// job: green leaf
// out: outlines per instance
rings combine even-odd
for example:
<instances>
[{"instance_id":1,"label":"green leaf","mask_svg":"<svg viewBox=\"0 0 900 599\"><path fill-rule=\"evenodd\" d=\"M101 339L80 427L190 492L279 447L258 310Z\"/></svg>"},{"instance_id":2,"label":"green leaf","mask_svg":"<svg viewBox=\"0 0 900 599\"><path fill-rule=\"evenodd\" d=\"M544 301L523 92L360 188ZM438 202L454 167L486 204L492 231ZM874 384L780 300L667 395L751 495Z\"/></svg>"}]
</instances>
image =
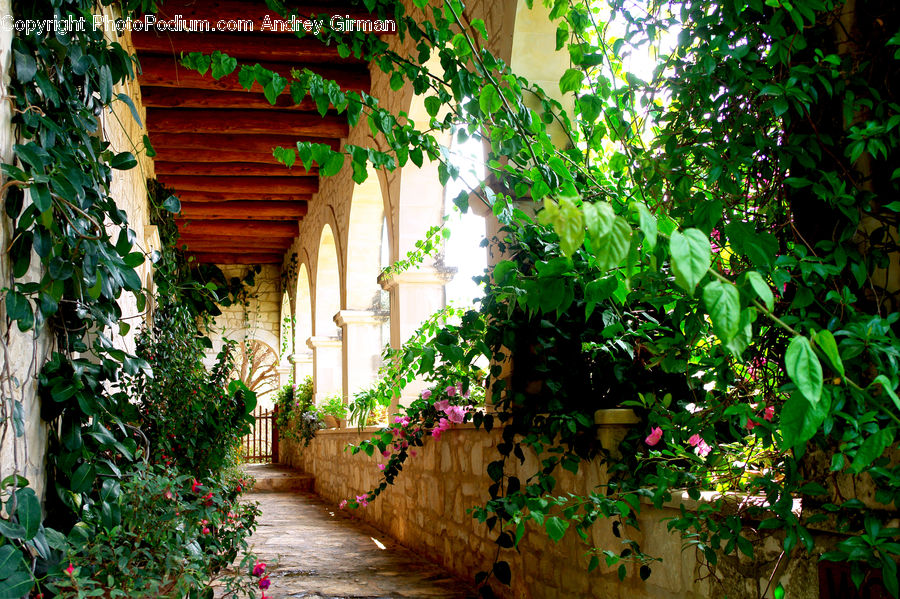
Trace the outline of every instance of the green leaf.
<instances>
[{"instance_id":1,"label":"green leaf","mask_svg":"<svg viewBox=\"0 0 900 599\"><path fill-rule=\"evenodd\" d=\"M21 51L16 47L13 53L17 80L23 83L27 83L33 80L37 71L37 65L33 55L28 51ZM24 49L24 44L21 45Z\"/></svg>"},{"instance_id":2,"label":"green leaf","mask_svg":"<svg viewBox=\"0 0 900 599\"><path fill-rule=\"evenodd\" d=\"M492 84L488 84L483 88L479 97L479 105L483 114L492 114L498 111L502 106L502 100L496 87Z\"/></svg>"},{"instance_id":3,"label":"green leaf","mask_svg":"<svg viewBox=\"0 0 900 599\"><path fill-rule=\"evenodd\" d=\"M332 151L331 152L324 164L320 164L320 174L325 177L331 176L337 174L342 168L344 161L344 153Z\"/></svg>"},{"instance_id":4,"label":"green leaf","mask_svg":"<svg viewBox=\"0 0 900 599\"><path fill-rule=\"evenodd\" d=\"M615 211L609 203L603 202L598 202L594 203L584 203L583 207L585 224L595 247L608 235L612 232L616 217Z\"/></svg>"},{"instance_id":5,"label":"green leaf","mask_svg":"<svg viewBox=\"0 0 900 599\"><path fill-rule=\"evenodd\" d=\"M802 455L805 444L815 435L827 416L830 408L830 400L826 394L818 401L812 402L801 393L793 393L784 404L780 416L780 421L782 428L782 442L784 450L793 448L798 454L797 458Z\"/></svg>"},{"instance_id":6,"label":"green leaf","mask_svg":"<svg viewBox=\"0 0 900 599\"><path fill-rule=\"evenodd\" d=\"M70 479L71 486L71 490L76 493L84 493L89 491L93 485L96 474L94 467L88 463L84 463L75 470Z\"/></svg>"},{"instance_id":7,"label":"green leaf","mask_svg":"<svg viewBox=\"0 0 900 599\"><path fill-rule=\"evenodd\" d=\"M101 65L99 73L99 90L101 102L104 104L108 104L113 96L113 81L111 71L109 65Z\"/></svg>"},{"instance_id":8,"label":"green leaf","mask_svg":"<svg viewBox=\"0 0 900 599\"><path fill-rule=\"evenodd\" d=\"M579 90L582 86L584 75L582 70L574 68L568 68L561 78L559 84L560 91L564 94L568 92Z\"/></svg>"},{"instance_id":9,"label":"green leaf","mask_svg":"<svg viewBox=\"0 0 900 599\"><path fill-rule=\"evenodd\" d=\"M785 590L782 584L780 582L773 591L773 595L774 599L785 599Z\"/></svg>"},{"instance_id":10,"label":"green leaf","mask_svg":"<svg viewBox=\"0 0 900 599\"><path fill-rule=\"evenodd\" d=\"M618 266L627 256L633 231L627 221L620 216L616 216L612 224L612 228L608 235L596 241L594 251L597 261L598 267L602 270L606 270Z\"/></svg>"},{"instance_id":11,"label":"green leaf","mask_svg":"<svg viewBox=\"0 0 900 599\"><path fill-rule=\"evenodd\" d=\"M823 375L821 365L811 345L806 337L796 336L791 340L785 355L785 362L788 375L805 397L812 402L817 402L822 395Z\"/></svg>"},{"instance_id":12,"label":"green leaf","mask_svg":"<svg viewBox=\"0 0 900 599\"><path fill-rule=\"evenodd\" d=\"M24 540L31 540L37 532L41 522L42 514L40 503L33 489L29 488L24 488L16 491L17 506L15 514L19 523L24 529Z\"/></svg>"},{"instance_id":13,"label":"green leaf","mask_svg":"<svg viewBox=\"0 0 900 599\"><path fill-rule=\"evenodd\" d=\"M704 287L702 295L704 303L711 318L714 331L721 341L726 344L737 334L740 321L740 294L734 285L716 280L711 282Z\"/></svg>"},{"instance_id":14,"label":"green leaf","mask_svg":"<svg viewBox=\"0 0 900 599\"><path fill-rule=\"evenodd\" d=\"M673 231L670 238L670 250L672 258L672 269L675 275L675 280L677 284L692 294L696 286L706 274L712 262L710 241L701 230L690 228L683 232Z\"/></svg>"},{"instance_id":15,"label":"green leaf","mask_svg":"<svg viewBox=\"0 0 900 599\"><path fill-rule=\"evenodd\" d=\"M582 245L584 238L584 215L570 198L561 197L558 204L550 199L544 200L544 208L539 214L539 220L542 224L551 225L559 237L561 248L565 256L570 256Z\"/></svg>"},{"instance_id":16,"label":"green leaf","mask_svg":"<svg viewBox=\"0 0 900 599\"><path fill-rule=\"evenodd\" d=\"M770 311L774 310L774 296L769 286L759 272L750 270L746 272L745 275L747 281L755 293L762 301L766 308Z\"/></svg>"},{"instance_id":17,"label":"green leaf","mask_svg":"<svg viewBox=\"0 0 900 599\"><path fill-rule=\"evenodd\" d=\"M562 539L569 525L569 522L558 517L554 516L546 517L545 525L548 535L555 543Z\"/></svg>"},{"instance_id":18,"label":"green leaf","mask_svg":"<svg viewBox=\"0 0 900 599\"><path fill-rule=\"evenodd\" d=\"M879 430L865 439L858 449L852 462L850 469L856 473L860 473L867 469L874 461L881 457L887 447L893 443L894 429L890 428Z\"/></svg>"},{"instance_id":19,"label":"green leaf","mask_svg":"<svg viewBox=\"0 0 900 599\"><path fill-rule=\"evenodd\" d=\"M111 168L119 170L128 170L138 165L137 161L131 152L121 152L113 156L109 163Z\"/></svg>"},{"instance_id":20,"label":"green leaf","mask_svg":"<svg viewBox=\"0 0 900 599\"><path fill-rule=\"evenodd\" d=\"M879 384L881 385L883 391L887 393L896 407L900 410L900 399L894 390L894 385L885 374L879 374L870 385Z\"/></svg>"},{"instance_id":21,"label":"green leaf","mask_svg":"<svg viewBox=\"0 0 900 599\"><path fill-rule=\"evenodd\" d=\"M180 212L181 206L179 198L175 195L171 195L162 203L162 208L167 211L176 214Z\"/></svg>"},{"instance_id":22,"label":"green leaf","mask_svg":"<svg viewBox=\"0 0 900 599\"><path fill-rule=\"evenodd\" d=\"M820 348L828 360L832 369L842 377L844 376L845 372L836 341L833 335L830 331L823 329L813 334L812 339L816 346Z\"/></svg>"},{"instance_id":23,"label":"green leaf","mask_svg":"<svg viewBox=\"0 0 900 599\"><path fill-rule=\"evenodd\" d=\"M596 121L600 114L602 109L602 101L595 95L588 94L580 97L578 100L580 110L583 120L589 123Z\"/></svg>"},{"instance_id":24,"label":"green leaf","mask_svg":"<svg viewBox=\"0 0 900 599\"><path fill-rule=\"evenodd\" d=\"M509 564L505 561L499 561L494 564L493 573L499 582L505 585L509 585L511 581L511 572Z\"/></svg>"},{"instance_id":25,"label":"green leaf","mask_svg":"<svg viewBox=\"0 0 900 599\"><path fill-rule=\"evenodd\" d=\"M639 225L644 236L648 247L651 251L656 248L658 234L657 219L649 210L645 204L638 202L636 204L639 217Z\"/></svg>"},{"instance_id":26,"label":"green leaf","mask_svg":"<svg viewBox=\"0 0 900 599\"><path fill-rule=\"evenodd\" d=\"M30 571L24 570L17 571L5 580L0 581L0 599L19 599L28 595L34 585L33 577Z\"/></svg>"},{"instance_id":27,"label":"green leaf","mask_svg":"<svg viewBox=\"0 0 900 599\"><path fill-rule=\"evenodd\" d=\"M424 105L428 114L432 117L436 117L438 114L442 105L440 98L436 96L427 96L424 101Z\"/></svg>"},{"instance_id":28,"label":"green leaf","mask_svg":"<svg viewBox=\"0 0 900 599\"><path fill-rule=\"evenodd\" d=\"M24 565L22 555L12 544L6 544L0 547L0 579L5 579L9 577Z\"/></svg>"}]
</instances>

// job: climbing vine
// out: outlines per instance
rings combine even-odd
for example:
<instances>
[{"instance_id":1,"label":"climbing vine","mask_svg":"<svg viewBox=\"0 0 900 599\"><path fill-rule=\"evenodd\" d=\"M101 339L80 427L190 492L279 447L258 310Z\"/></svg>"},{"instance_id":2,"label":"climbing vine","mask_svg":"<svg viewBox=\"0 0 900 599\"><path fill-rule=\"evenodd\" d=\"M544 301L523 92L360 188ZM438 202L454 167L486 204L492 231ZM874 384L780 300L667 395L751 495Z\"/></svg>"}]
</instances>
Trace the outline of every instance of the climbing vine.
<instances>
[{"instance_id":1,"label":"climbing vine","mask_svg":"<svg viewBox=\"0 0 900 599\"><path fill-rule=\"evenodd\" d=\"M152 307L137 270L149 260L155 262L159 308L177 300L195 315L210 311L232 291L241 294L241 282L217 291L217 285L185 267L183 257L172 256L173 245L148 255L110 190L115 172L138 167L137 152L151 151L148 138L133 141L133 151L115 152L103 135L104 123L117 119L113 104L127 105L133 119L141 120L131 98L115 90L136 76L137 62L121 45L90 25L80 28L17 31L12 41L12 76L9 88L16 138L15 163L3 164L4 233L8 233L9 277L0 293L5 311L3 327L2 419L4 452L11 450L14 471L0 473L4 517L0 519L0 596L12 597L45 592L61 596L83 596L115 588L132 596L211 597L208 581L236 557L254 526L255 508L235 505L243 485L235 486L221 470L185 486L184 473L153 462L158 450L140 428L141 413L128 390L127 380L152 380L154 369L146 357L128 353L121 342L134 325L123 314L123 306L131 302L142 319ZM95 3L87 0L12 3L15 18L42 22L90 20L93 10L109 10L121 15L155 11L156 3L146 0ZM33 379L37 380L40 411L50 447L29 447L27 440L41 424L25 419L24 406L33 404ZM171 230L171 213L179 210L178 199L169 195L152 205L154 221ZM28 454L46 450L47 480L39 481L27 470ZM249 396L233 389L228 398L237 401L234 419L244 422ZM14 373L12 349L19 350L29 346L30 366ZM150 523L142 519L152 513L166 524L156 523L154 542L144 545ZM184 550L183 559L161 554L171 542ZM45 481L44 510L36 491ZM113 583L112 568L127 575ZM185 333L193 342L198 330ZM27 371L28 381L15 377Z\"/></svg>"},{"instance_id":2,"label":"climbing vine","mask_svg":"<svg viewBox=\"0 0 900 599\"><path fill-rule=\"evenodd\" d=\"M400 4L368 0L363 4L376 18L392 18L416 52L401 56L376 37L324 31L320 37L350 55L374 61L389 76L393 90L408 85L424 99L431 131L463 126L462 134L489 141L486 169L497 183L474 190L505 226L497 246L506 258L494 267L480 317L463 320L483 328L486 350L466 353L437 351L434 365L444 360L465 368L482 355L492 363L494 413L471 415L479 426L504 425L500 459L491 464L491 500L473 513L497 531L500 548L516 546L528 520L540 524L554 541L608 519L619 537L647 502L659 508L678 490L698 499L705 488L761 496L732 515L725 495L712 496L707 509L682 512L670 525L714 568L721 554L756 554L762 536L776 534L788 559L817 552L813 530L828 520L837 536L823 559L849 562L858 585L871 567L880 568L890 594L898 596L896 529L886 527L900 482L894 455L898 421L895 255L900 110L893 82L898 74L899 13L890 2L846 3L828 0L718 2L711 0L645 3L545 1L558 46L571 60L552 96L520 76L483 47L487 28L456 0L413 2L423 15L413 19ZM346 93L308 70L287 75L244 64L239 75L246 88L259 81L272 102L286 85L297 103L308 94L323 111L330 105L347 114L351 127L365 117L373 135L387 143L390 153L346 145L338 151L305 142L275 153L285 164L317 162L324 177L336 174L349 157L355 182L365 180L368 165L390 169L437 159L442 184L457 174L441 153L434 135L390 113L367 94ZM594 439L594 409L611 405L631 406L645 422L624 441L623 458L610 463L611 481L584 498L556 499L554 473L559 467L578 472L584 460L610 458ZM587 567L614 566L624 576L623 558L639 560L641 577L650 576L652 560L631 540L627 553L589 546ZM523 458L525 448L542 456L544 467L525 481L507 475L507 460ZM642 76L629 72L623 56L649 52L658 57L655 70ZM840 494L842 480L874 485L875 503ZM230 73L239 65L214 57L186 56L185 64L201 68L217 61ZM406 417L434 422L433 407L414 405ZM500 559L491 574L508 583L510 568ZM514 375L499 378L511 354ZM435 347L410 348L412 359ZM439 57L438 73L422 66ZM800 517L794 511L794 499L804 502Z\"/></svg>"}]
</instances>

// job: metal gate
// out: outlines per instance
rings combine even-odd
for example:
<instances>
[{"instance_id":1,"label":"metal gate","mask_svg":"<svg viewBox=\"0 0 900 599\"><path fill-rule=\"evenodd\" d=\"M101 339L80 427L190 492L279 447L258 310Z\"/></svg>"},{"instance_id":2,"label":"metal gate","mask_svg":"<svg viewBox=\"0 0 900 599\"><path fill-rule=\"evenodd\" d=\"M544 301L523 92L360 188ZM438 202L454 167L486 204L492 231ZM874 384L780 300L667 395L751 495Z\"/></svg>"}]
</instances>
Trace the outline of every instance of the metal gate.
<instances>
[{"instance_id":1,"label":"metal gate","mask_svg":"<svg viewBox=\"0 0 900 599\"><path fill-rule=\"evenodd\" d=\"M243 461L249 463L277 463L279 459L278 450L278 433L276 423L277 408L270 410L264 410L260 405L253 411L254 423L251 433L242 438L242 452Z\"/></svg>"}]
</instances>

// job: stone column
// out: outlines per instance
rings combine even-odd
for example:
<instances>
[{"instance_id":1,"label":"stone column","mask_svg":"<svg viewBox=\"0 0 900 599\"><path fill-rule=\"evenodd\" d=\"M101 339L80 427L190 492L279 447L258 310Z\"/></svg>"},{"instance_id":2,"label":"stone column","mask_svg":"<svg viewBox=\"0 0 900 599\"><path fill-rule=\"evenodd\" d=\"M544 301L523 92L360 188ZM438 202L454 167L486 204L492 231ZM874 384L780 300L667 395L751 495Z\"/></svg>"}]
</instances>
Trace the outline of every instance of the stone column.
<instances>
[{"instance_id":1,"label":"stone column","mask_svg":"<svg viewBox=\"0 0 900 599\"><path fill-rule=\"evenodd\" d=\"M322 404L327 396L341 393L342 377L342 342L340 338L329 336L312 336L307 341L307 345L312 351L314 391L314 401L316 405Z\"/></svg>"},{"instance_id":2,"label":"stone column","mask_svg":"<svg viewBox=\"0 0 900 599\"><path fill-rule=\"evenodd\" d=\"M294 377L295 383L299 384L308 376L312 377L314 373L313 364L313 352L298 348L293 355ZM308 340L305 342L308 344Z\"/></svg>"},{"instance_id":3,"label":"stone column","mask_svg":"<svg viewBox=\"0 0 900 599\"><path fill-rule=\"evenodd\" d=\"M409 339L427 318L446 305L445 285L453 277L453 271L441 270L433 266L427 266L417 271L405 272L378 280L383 288L391 294L391 345L396 348ZM408 405L426 387L422 381L416 380L406 386L399 399L392 402L389 414L396 412L398 405Z\"/></svg>"},{"instance_id":4,"label":"stone column","mask_svg":"<svg viewBox=\"0 0 900 599\"><path fill-rule=\"evenodd\" d=\"M345 406L354 393L369 386L376 380L381 361L381 320L373 310L341 310L334 317L334 322L342 329L343 348L342 352L343 366L342 388L345 392Z\"/></svg>"}]
</instances>

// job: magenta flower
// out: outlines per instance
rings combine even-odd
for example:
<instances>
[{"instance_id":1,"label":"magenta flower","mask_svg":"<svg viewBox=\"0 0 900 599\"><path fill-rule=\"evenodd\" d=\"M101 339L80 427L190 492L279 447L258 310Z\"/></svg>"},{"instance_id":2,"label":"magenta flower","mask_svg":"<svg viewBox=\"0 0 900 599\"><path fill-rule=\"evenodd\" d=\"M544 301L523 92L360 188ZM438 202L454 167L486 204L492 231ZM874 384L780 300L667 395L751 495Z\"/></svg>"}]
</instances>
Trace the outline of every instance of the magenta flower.
<instances>
[{"instance_id":1,"label":"magenta flower","mask_svg":"<svg viewBox=\"0 0 900 599\"><path fill-rule=\"evenodd\" d=\"M266 563L257 561L254 565L252 572L254 576L262 576L266 569Z\"/></svg>"},{"instance_id":2,"label":"magenta flower","mask_svg":"<svg viewBox=\"0 0 900 599\"><path fill-rule=\"evenodd\" d=\"M383 464L378 464L377 466L379 470L384 471L385 469L385 465Z\"/></svg>"},{"instance_id":3,"label":"magenta flower","mask_svg":"<svg viewBox=\"0 0 900 599\"><path fill-rule=\"evenodd\" d=\"M745 426L748 431L752 431L758 424L748 417Z\"/></svg>"},{"instance_id":4,"label":"magenta flower","mask_svg":"<svg viewBox=\"0 0 900 599\"><path fill-rule=\"evenodd\" d=\"M422 399L427 400L431 397L432 393L432 391L428 389L427 389L423 391L422 390L421 397Z\"/></svg>"},{"instance_id":5,"label":"magenta flower","mask_svg":"<svg viewBox=\"0 0 900 599\"><path fill-rule=\"evenodd\" d=\"M356 496L356 500L360 507L367 507L368 503L367 495L363 494L364 495L360 495Z\"/></svg>"},{"instance_id":6,"label":"magenta flower","mask_svg":"<svg viewBox=\"0 0 900 599\"><path fill-rule=\"evenodd\" d=\"M451 385L451 386L446 387L445 392L449 397L453 397L457 394L457 390L455 386Z\"/></svg>"},{"instance_id":7,"label":"magenta flower","mask_svg":"<svg viewBox=\"0 0 900 599\"><path fill-rule=\"evenodd\" d=\"M339 502L338 508L341 510L345 509L345 508L347 505L348 501L345 499L344 499Z\"/></svg>"},{"instance_id":8,"label":"magenta flower","mask_svg":"<svg viewBox=\"0 0 900 599\"><path fill-rule=\"evenodd\" d=\"M450 405L450 401L446 399L437 401L433 405L437 411L446 412Z\"/></svg>"},{"instance_id":9,"label":"magenta flower","mask_svg":"<svg viewBox=\"0 0 900 599\"><path fill-rule=\"evenodd\" d=\"M458 424L464 422L466 411L462 406L450 406L445 410L444 410L447 415L447 419L452 423Z\"/></svg>"},{"instance_id":10,"label":"magenta flower","mask_svg":"<svg viewBox=\"0 0 900 599\"><path fill-rule=\"evenodd\" d=\"M661 440L663 432L660 427L654 427L649 435L645 439L645 443L650 446L654 446Z\"/></svg>"},{"instance_id":11,"label":"magenta flower","mask_svg":"<svg viewBox=\"0 0 900 599\"><path fill-rule=\"evenodd\" d=\"M270 586L270 581L268 577L269 576L265 576L259 580L258 585L260 589L265 590L269 588Z\"/></svg>"},{"instance_id":12,"label":"magenta flower","mask_svg":"<svg viewBox=\"0 0 900 599\"><path fill-rule=\"evenodd\" d=\"M695 448L695 454L701 457L705 457L711 452L711 448L699 434L694 434L688 439L688 443Z\"/></svg>"},{"instance_id":13,"label":"magenta flower","mask_svg":"<svg viewBox=\"0 0 900 599\"><path fill-rule=\"evenodd\" d=\"M774 417L775 413L775 406L767 406L764 411L763 418L767 421L772 421Z\"/></svg>"},{"instance_id":14,"label":"magenta flower","mask_svg":"<svg viewBox=\"0 0 900 599\"><path fill-rule=\"evenodd\" d=\"M65 569L65 572L70 576L72 576L75 570L75 569L72 563L70 562L69 566Z\"/></svg>"}]
</instances>

